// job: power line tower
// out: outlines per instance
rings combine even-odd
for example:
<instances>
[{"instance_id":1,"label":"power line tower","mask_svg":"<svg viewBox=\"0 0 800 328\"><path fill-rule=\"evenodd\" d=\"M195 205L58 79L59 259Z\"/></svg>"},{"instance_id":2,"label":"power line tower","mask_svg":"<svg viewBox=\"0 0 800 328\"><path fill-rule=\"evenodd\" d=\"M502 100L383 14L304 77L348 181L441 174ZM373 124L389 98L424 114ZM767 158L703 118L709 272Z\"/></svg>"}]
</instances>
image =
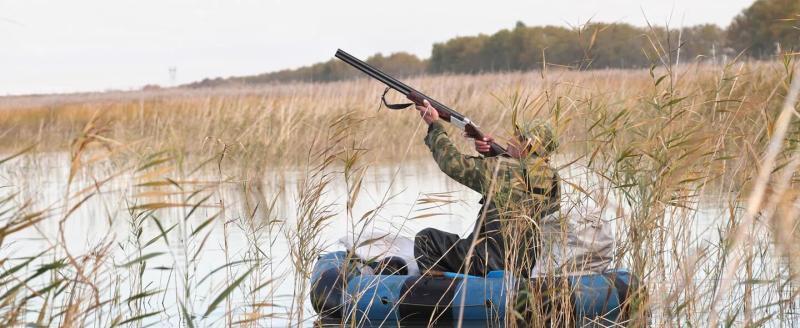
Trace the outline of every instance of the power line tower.
<instances>
[{"instance_id":1,"label":"power line tower","mask_svg":"<svg viewBox=\"0 0 800 328\"><path fill-rule=\"evenodd\" d=\"M169 73L169 77L170 81L169 80L170 86L175 86L177 78L177 67L173 66L172 66L168 68Z\"/></svg>"}]
</instances>

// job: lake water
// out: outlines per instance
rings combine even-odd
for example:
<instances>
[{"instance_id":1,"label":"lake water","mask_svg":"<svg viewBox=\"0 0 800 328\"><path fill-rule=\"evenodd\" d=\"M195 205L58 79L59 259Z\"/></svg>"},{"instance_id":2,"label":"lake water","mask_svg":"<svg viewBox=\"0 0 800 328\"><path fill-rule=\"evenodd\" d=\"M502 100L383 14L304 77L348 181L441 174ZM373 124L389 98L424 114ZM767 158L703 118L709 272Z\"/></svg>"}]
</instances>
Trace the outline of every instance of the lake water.
<instances>
[{"instance_id":1,"label":"lake water","mask_svg":"<svg viewBox=\"0 0 800 328\"><path fill-rule=\"evenodd\" d=\"M60 219L78 200L64 198L112 173L112 169L101 169L79 175L68 192L69 161L67 154L25 156L0 167L0 196L16 193L16 200L33 199L38 208L52 208L51 217L30 229L18 232L3 242L0 258L19 258L35 255L54 245L62 245L52 254L77 256L108 246L108 261L97 265L87 264L87 269L96 267L102 300L117 296L123 299L142 291L163 291L134 304L135 313L161 312L144 319L144 323L179 327L182 323L179 309L182 304L193 317L197 326L218 326L225 323L227 312L233 322L263 316L258 322L264 326L280 326L297 322L297 307L293 295L298 289L295 266L289 252L298 247L295 237L301 171L267 172L262 178L247 182L225 179L213 173L191 181L217 182L189 202L207 195L206 206L192 212L190 207L165 208L154 212L155 218L134 219L130 208L156 200L174 202L188 197L189 192L167 196L142 193L150 189L135 186L142 177L126 173L99 187L98 194L89 199L64 221ZM336 175L320 200L334 216L315 238L323 250L342 249L337 240L356 231L387 231L409 237L429 226L466 236L471 231L480 196L446 177L428 160L399 166L377 166L367 171L351 218L345 214L348 190L342 177ZM656 318L682 298L698 298L701 305L709 302L706 292L714 285L713 245L719 245L719 231L727 228L729 216L721 196L703 201L696 211L670 209L664 221L675 226L666 227L659 261L663 262L646 282L653 295L654 314ZM778 325L797 322L797 301L774 305L780 294L797 290L780 285L781 280L757 284L753 297L757 316L780 313L769 321ZM787 275L784 265L773 256L768 239L759 247L766 252L754 263L758 268L755 276L766 280ZM115 313L127 318L134 312L130 304L111 309L88 325L105 326ZM227 299L204 316L218 295L252 267L252 271ZM579 184L593 183L578 168L561 173L563 177ZM132 259L154 253L148 260L143 275L138 274L139 265L122 266ZM303 325L310 325L315 319L307 297L302 297L305 304ZM625 242L626 222L611 222L621 244ZM729 303L735 307L744 290L737 283ZM364 214L375 209L383 204L367 224L354 223ZM701 307L691 314L693 321L707 316ZM433 208L420 200L431 198L442 200ZM692 258L707 258L688 268ZM196 234L191 234L206 222L210 222ZM274 209L266 210L274 199ZM158 238L164 229L166 238ZM617 262L624 266L624 256ZM143 229L137 239L137 228ZM27 320L35 320L35 312ZM260 304L256 311L252 304Z\"/></svg>"}]
</instances>

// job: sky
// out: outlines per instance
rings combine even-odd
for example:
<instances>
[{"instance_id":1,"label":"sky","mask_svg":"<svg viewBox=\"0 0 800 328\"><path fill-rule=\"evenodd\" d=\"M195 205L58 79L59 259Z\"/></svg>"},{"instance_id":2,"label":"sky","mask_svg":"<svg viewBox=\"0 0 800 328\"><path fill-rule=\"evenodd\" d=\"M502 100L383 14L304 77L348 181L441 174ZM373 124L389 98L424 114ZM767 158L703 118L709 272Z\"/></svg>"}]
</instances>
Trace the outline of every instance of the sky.
<instances>
[{"instance_id":1,"label":"sky","mask_svg":"<svg viewBox=\"0 0 800 328\"><path fill-rule=\"evenodd\" d=\"M522 21L528 26L541 25L577 26L589 20L597 22L624 22L642 26L648 21L655 25L676 27L707 23L727 26L735 15L751 4L753 0L482 0L417 0L395 1L368 0L97 0L0 0L0 95L135 89L150 83L167 86L200 80L204 78L249 75L296 67L329 60L339 47L361 58L380 52L386 54L399 51L406 51L428 58L433 44L453 37L493 33ZM169 68L175 68L174 80Z\"/></svg>"}]
</instances>

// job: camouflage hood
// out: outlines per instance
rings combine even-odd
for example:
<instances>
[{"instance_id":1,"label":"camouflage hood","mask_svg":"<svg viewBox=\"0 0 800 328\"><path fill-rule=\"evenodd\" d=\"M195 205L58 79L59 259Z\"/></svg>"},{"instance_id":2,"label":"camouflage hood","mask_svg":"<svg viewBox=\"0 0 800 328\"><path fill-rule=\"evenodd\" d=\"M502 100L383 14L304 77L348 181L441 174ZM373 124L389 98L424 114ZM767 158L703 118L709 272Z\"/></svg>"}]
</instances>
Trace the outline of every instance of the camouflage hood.
<instances>
[{"instance_id":1,"label":"camouflage hood","mask_svg":"<svg viewBox=\"0 0 800 328\"><path fill-rule=\"evenodd\" d=\"M555 152L558 147L558 142L555 136L551 125L545 121L538 119L534 119L529 121L520 123L515 123L515 134L524 141L529 141L537 155L542 156L547 156Z\"/></svg>"}]
</instances>

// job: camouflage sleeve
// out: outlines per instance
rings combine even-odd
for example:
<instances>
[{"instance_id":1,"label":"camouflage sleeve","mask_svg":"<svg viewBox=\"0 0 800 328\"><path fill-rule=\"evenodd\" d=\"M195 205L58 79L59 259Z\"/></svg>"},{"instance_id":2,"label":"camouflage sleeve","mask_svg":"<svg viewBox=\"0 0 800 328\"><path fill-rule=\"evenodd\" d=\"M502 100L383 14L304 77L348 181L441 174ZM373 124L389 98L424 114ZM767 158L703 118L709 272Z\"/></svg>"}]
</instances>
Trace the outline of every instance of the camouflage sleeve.
<instances>
[{"instance_id":1,"label":"camouflage sleeve","mask_svg":"<svg viewBox=\"0 0 800 328\"><path fill-rule=\"evenodd\" d=\"M425 142L431 151L433 156L441 171L458 182L480 193L485 192L485 173L488 166L484 158L472 156L465 156L458 151L449 138L443 126L440 122L435 122L429 125L428 133L425 138Z\"/></svg>"}]
</instances>

